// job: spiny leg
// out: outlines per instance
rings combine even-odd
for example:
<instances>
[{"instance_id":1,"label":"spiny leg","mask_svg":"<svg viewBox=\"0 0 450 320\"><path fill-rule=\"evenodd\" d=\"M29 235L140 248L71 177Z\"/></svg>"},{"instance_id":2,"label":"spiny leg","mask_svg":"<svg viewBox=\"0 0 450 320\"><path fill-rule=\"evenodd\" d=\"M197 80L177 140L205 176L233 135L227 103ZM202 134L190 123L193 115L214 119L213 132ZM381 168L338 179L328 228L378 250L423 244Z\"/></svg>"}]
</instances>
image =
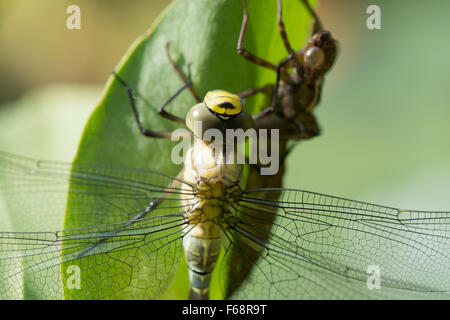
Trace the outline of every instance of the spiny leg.
<instances>
[{"instance_id":1,"label":"spiny leg","mask_svg":"<svg viewBox=\"0 0 450 320\"><path fill-rule=\"evenodd\" d=\"M171 102L185 89L191 84L189 82L182 87L176 91L174 95L173 95L159 108L158 113L162 116L172 121L180 124L185 125L185 120L181 118L167 112L164 108Z\"/></svg>"},{"instance_id":2,"label":"spiny leg","mask_svg":"<svg viewBox=\"0 0 450 320\"><path fill-rule=\"evenodd\" d=\"M268 84L261 87L248 89L238 94L238 96L242 99L246 99L258 93L263 93L267 95L271 91L272 86L274 85Z\"/></svg>"},{"instance_id":3,"label":"spiny leg","mask_svg":"<svg viewBox=\"0 0 450 320\"><path fill-rule=\"evenodd\" d=\"M252 117L254 121L259 120L271 114L275 109L280 81L281 81L281 71L284 66L295 56L295 52L294 51L289 54L289 56L282 61L280 63L276 68L277 77L276 78L276 82L274 86L271 105L259 113L252 116Z\"/></svg>"},{"instance_id":4,"label":"spiny leg","mask_svg":"<svg viewBox=\"0 0 450 320\"><path fill-rule=\"evenodd\" d=\"M265 60L254 55L248 51L243 47L243 44L247 27L248 21L248 15L247 4L246 0L243 0L243 19L240 33L238 41L237 50L238 54L242 56L246 59L256 64L267 68L276 71L277 67L273 64L268 61Z\"/></svg>"},{"instance_id":5,"label":"spiny leg","mask_svg":"<svg viewBox=\"0 0 450 320\"><path fill-rule=\"evenodd\" d=\"M318 16L314 10L313 10L308 1L309 0L302 0L305 6L308 11L312 16L314 20L313 31L314 34L318 32L323 30L323 26Z\"/></svg>"},{"instance_id":6,"label":"spiny leg","mask_svg":"<svg viewBox=\"0 0 450 320\"><path fill-rule=\"evenodd\" d=\"M277 13L278 26L281 37L288 54L290 54L294 51L288 39L284 23L282 19L282 0L278 0L278 15Z\"/></svg>"},{"instance_id":7,"label":"spiny leg","mask_svg":"<svg viewBox=\"0 0 450 320\"><path fill-rule=\"evenodd\" d=\"M171 56L170 49L170 43L169 41L166 45L166 53L168 57L168 59L170 63L177 73L181 79L188 87L195 100L199 103L203 101L202 100L201 98L192 86L192 82L190 78L190 65L188 65L188 70L189 74L187 79L186 77L181 69L176 63Z\"/></svg>"},{"instance_id":8,"label":"spiny leg","mask_svg":"<svg viewBox=\"0 0 450 320\"><path fill-rule=\"evenodd\" d=\"M309 3L308 0L301 0L302 2L305 6L307 10L313 18L314 19L313 30L313 35L314 35L319 32L324 30L321 22L318 16ZM307 45L302 48L298 50L296 55L298 59L302 60L302 58L309 47Z\"/></svg>"},{"instance_id":9,"label":"spiny leg","mask_svg":"<svg viewBox=\"0 0 450 320\"><path fill-rule=\"evenodd\" d=\"M173 132L158 132L147 129L142 126L136 106L132 87L128 85L125 81L114 72L112 73L122 86L126 88L130 104L136 121L140 131L144 136L158 138L163 138L170 139ZM180 118L165 111L164 108L179 95L182 91L188 87L188 84L186 84L182 87L170 98L159 108L158 113L162 116L170 120L178 123L185 124L184 120Z\"/></svg>"},{"instance_id":10,"label":"spiny leg","mask_svg":"<svg viewBox=\"0 0 450 320\"><path fill-rule=\"evenodd\" d=\"M282 0L278 0L278 5L277 12L278 10L277 16L278 26L281 38L286 49L288 53L291 57L289 60L285 62L283 61L285 65L287 62L292 59L293 63L293 67L298 68L299 63L294 54L294 50L291 45L288 39L285 26L283 21L282 14Z\"/></svg>"},{"instance_id":11,"label":"spiny leg","mask_svg":"<svg viewBox=\"0 0 450 320\"><path fill-rule=\"evenodd\" d=\"M248 89L238 94L238 95L241 99L245 99L250 97L258 93L263 93L267 95L269 95L271 90L273 89L273 85L269 84L258 88L254 88ZM254 121L262 118L271 113L273 110L269 108L266 108L266 109L259 113L254 115L252 115L252 117Z\"/></svg>"}]
</instances>

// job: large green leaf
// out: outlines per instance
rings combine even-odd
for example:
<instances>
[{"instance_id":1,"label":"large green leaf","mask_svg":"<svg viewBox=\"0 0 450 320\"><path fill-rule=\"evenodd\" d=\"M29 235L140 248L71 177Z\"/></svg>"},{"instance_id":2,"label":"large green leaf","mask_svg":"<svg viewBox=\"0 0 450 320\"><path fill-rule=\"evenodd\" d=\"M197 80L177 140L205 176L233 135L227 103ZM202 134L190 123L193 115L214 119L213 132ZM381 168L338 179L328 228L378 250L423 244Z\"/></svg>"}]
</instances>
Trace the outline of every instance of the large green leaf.
<instances>
[{"instance_id":1,"label":"large green leaf","mask_svg":"<svg viewBox=\"0 0 450 320\"><path fill-rule=\"evenodd\" d=\"M275 72L254 65L235 53L242 19L242 0L179 0L174 3L147 34L137 39L116 68L117 73L137 92L138 100L137 106L145 127L154 130L166 131L176 127L169 121L163 120L157 113L158 107L171 96L183 84L168 62L165 50L166 43L170 42L173 57L186 73L187 65L191 63L192 79L196 90L202 96L209 90L222 89L237 93L249 88L275 82ZM74 163L92 163L154 170L175 176L181 168L170 161L171 141L145 138L139 132L128 101L125 89L111 76L105 87L104 96L86 125ZM250 15L245 47L257 55L276 63L286 56L276 24L276 0L266 1L250 0L248 6ZM290 40L295 48L299 48L305 41L308 28L309 18L299 0L285 0L284 5L284 18ZM164 298L187 298L187 275L185 267L180 267L175 279ZM64 228L84 227L86 222L78 216L83 203L76 203L69 195ZM183 118L195 101L187 90L167 108L171 112ZM87 281L101 272L107 277L111 265L106 264L82 272L82 279ZM100 298L108 295L117 298L129 298L134 296L130 288L118 294L93 290L89 298ZM90 225L112 224L111 217L100 214L89 218ZM249 111L254 112L262 108L260 101L250 100L246 106ZM75 298L73 291L64 289L65 298ZM212 297L221 298L213 290ZM151 283L154 279L140 279ZM175 259L166 263L178 263ZM65 265L62 270L65 281Z\"/></svg>"}]
</instances>

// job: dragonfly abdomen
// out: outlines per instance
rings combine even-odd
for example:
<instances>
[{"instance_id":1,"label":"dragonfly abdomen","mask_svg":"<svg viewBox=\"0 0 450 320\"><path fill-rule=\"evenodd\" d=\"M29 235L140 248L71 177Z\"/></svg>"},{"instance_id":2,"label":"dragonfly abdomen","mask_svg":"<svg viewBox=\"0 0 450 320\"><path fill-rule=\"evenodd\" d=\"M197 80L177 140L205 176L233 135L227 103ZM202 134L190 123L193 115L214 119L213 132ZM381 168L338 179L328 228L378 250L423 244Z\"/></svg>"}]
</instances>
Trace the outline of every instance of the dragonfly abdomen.
<instances>
[{"instance_id":1,"label":"dragonfly abdomen","mask_svg":"<svg viewBox=\"0 0 450 320\"><path fill-rule=\"evenodd\" d=\"M207 238L207 234L203 232L204 236L200 235L197 229L203 229L203 225L194 227L193 233L186 234L184 238L183 244L185 252L186 260L188 267L190 287L189 294L189 299L201 300L205 300L209 299L209 289L211 277L217 261L223 242L220 230L217 238Z\"/></svg>"},{"instance_id":2,"label":"dragonfly abdomen","mask_svg":"<svg viewBox=\"0 0 450 320\"><path fill-rule=\"evenodd\" d=\"M223 232L230 220L230 213L226 204L230 189L224 185L220 180L211 185L203 182L197 186L197 198L189 200L185 199L184 202L192 207L184 216L189 226L186 230L183 240L183 244L186 260L188 267L190 287L189 295L189 299L204 300L209 299L209 289L211 277L225 240Z\"/></svg>"}]
</instances>

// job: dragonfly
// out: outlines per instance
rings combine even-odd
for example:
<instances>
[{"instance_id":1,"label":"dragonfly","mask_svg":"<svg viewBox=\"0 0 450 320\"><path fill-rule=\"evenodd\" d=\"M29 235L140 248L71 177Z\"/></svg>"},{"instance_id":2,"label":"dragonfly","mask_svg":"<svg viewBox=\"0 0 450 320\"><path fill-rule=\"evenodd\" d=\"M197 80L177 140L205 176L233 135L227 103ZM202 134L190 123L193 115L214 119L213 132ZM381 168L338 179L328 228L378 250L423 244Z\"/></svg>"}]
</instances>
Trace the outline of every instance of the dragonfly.
<instances>
[{"instance_id":1,"label":"dragonfly","mask_svg":"<svg viewBox=\"0 0 450 320\"><path fill-rule=\"evenodd\" d=\"M0 195L2 200L0 240L0 298L95 299L156 299L162 296L172 281L184 252L189 274L189 299L206 299L210 297L210 285L213 274L217 274L219 289L226 299L268 299L405 298L449 298L450 212L406 210L336 197L307 191L284 188L268 188L246 189L242 183L242 164L224 161L224 144L198 139L186 154L184 169L175 177L149 170L103 166L98 164L70 164L35 160L0 152ZM198 121L206 127L220 130L253 127L258 118L245 112L240 96L224 91L209 91L202 102L191 107L185 121L190 136L203 136L192 124ZM136 110L132 90L118 74L115 79L126 86L139 129L146 136L164 138L168 134L143 128ZM56 217L65 221L63 230L40 230L46 221L53 221ZM108 224L92 225L93 217L100 215ZM163 108L159 111L168 119L181 122ZM11 230L24 221L30 225L27 230ZM267 199L266 194L272 192L279 194L278 200Z\"/></svg>"},{"instance_id":2,"label":"dragonfly","mask_svg":"<svg viewBox=\"0 0 450 320\"><path fill-rule=\"evenodd\" d=\"M218 275L221 292L224 298L257 299L420 297L448 297L448 212L432 212L407 210L375 205L306 191L283 188L243 188L241 167L234 165L217 170L217 162L212 168L219 186L212 187L202 179L194 179L185 172L195 172L188 162L183 171L175 177L149 170L103 166L99 164L68 164L30 159L0 152L0 194L2 198L0 240L0 293L1 298L130 299L156 299L162 296L173 280L183 254L188 262L190 275L190 298L207 299L213 272ZM241 96L223 92L213 92L192 108L185 121L167 113L163 105L159 113L166 118L189 126L189 117L198 111L199 121L212 128L227 121L229 127L249 127L253 119L256 126L271 113L271 109L251 117L243 112ZM129 94L131 104L141 133L154 138L168 138L168 133L156 132L143 128L134 105L132 89L123 82ZM381 279L381 289L370 289L368 271L376 269ZM208 145L201 140L189 154L207 156L212 152ZM66 229L57 231L49 226L55 219L63 221ZM93 225L93 216L101 216L107 224ZM208 231L206 244L200 244L201 229ZM26 223L28 228L16 231L15 226ZM76 218L73 228L67 212ZM278 195L276 200L266 197L270 193ZM244 121L235 121L242 113Z\"/></svg>"},{"instance_id":3,"label":"dragonfly","mask_svg":"<svg viewBox=\"0 0 450 320\"><path fill-rule=\"evenodd\" d=\"M300 49L294 50L288 36L285 24L283 20L283 0L277 0L277 24L280 37L287 54L277 65L248 51L244 45L249 19L249 14L246 0L243 0L243 15L241 28L237 44L237 53L256 66L276 72L276 82L267 84L261 87L247 89L238 95L244 99L253 97L258 94L262 94L266 97L265 108L266 112L255 124L256 128L279 129L281 134L278 143L280 158L280 170L274 175L261 175L258 166L250 166L247 181L247 188L282 188L285 170L285 161L298 142L312 139L320 134L320 128L314 113L322 94L325 75L330 71L337 57L338 43L333 37L330 31L325 30L319 17L307 0L301 0L302 4L313 20L312 35L309 41ZM270 191L265 194L266 199L277 200L279 196L278 192Z\"/></svg>"},{"instance_id":4,"label":"dragonfly","mask_svg":"<svg viewBox=\"0 0 450 320\"><path fill-rule=\"evenodd\" d=\"M320 100L325 75L329 72L336 60L338 51L338 43L333 37L330 31L324 30L323 24L320 19L307 0L300 0L313 19L312 36L305 46L295 51L289 40L283 18L283 0L277 0L277 22L279 33L288 56L276 65L271 62L248 51L244 46L249 17L246 0L243 0L243 18L237 45L237 53L255 65L274 71L276 75L276 80L274 84L267 84L261 87L248 89L239 94L242 98L248 98L258 94L266 95L267 112L271 114L255 124L259 127L281 129L283 140L304 140L313 138L320 134L320 129L313 113Z\"/></svg>"}]
</instances>

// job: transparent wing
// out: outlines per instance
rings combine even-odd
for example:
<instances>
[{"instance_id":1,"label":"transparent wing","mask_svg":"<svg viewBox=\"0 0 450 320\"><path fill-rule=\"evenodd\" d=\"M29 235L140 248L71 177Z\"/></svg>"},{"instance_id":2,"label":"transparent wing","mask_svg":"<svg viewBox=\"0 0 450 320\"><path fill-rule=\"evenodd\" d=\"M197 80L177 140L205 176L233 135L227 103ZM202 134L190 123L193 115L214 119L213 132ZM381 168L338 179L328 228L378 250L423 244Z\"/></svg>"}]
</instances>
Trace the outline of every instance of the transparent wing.
<instances>
[{"instance_id":1,"label":"transparent wing","mask_svg":"<svg viewBox=\"0 0 450 320\"><path fill-rule=\"evenodd\" d=\"M260 189L244 191L239 202L233 205L240 219L225 232L230 242L222 269L227 272L225 265L232 259L240 272L249 275L244 279L238 279L237 284L225 283L225 290L236 299L291 299L314 298L318 299L356 298L450 298L450 212L435 212L404 210L304 191L284 189ZM267 192L280 193L279 201L267 201Z\"/></svg>"},{"instance_id":2,"label":"transparent wing","mask_svg":"<svg viewBox=\"0 0 450 320\"><path fill-rule=\"evenodd\" d=\"M183 218L186 208L180 205L179 196L193 197L192 187L182 182L174 187L173 178L151 171L37 161L0 152L0 299L57 299L61 298L82 299L119 298L138 299L157 298L169 284L176 269L181 252L183 229L187 227Z\"/></svg>"}]
</instances>

